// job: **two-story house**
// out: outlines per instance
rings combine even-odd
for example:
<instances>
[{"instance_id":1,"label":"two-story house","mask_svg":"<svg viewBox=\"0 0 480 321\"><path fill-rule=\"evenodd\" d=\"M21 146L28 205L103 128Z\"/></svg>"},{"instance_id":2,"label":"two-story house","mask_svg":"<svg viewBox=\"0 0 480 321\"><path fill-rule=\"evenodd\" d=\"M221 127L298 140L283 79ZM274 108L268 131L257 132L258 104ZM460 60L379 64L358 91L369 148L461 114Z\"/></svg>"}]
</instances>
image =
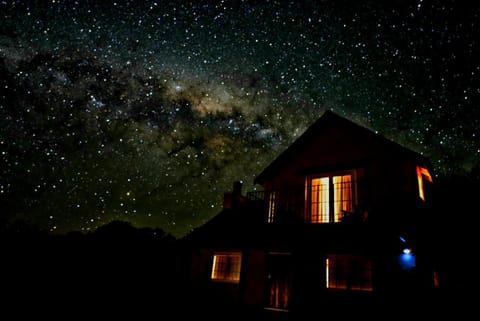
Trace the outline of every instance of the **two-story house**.
<instances>
[{"instance_id":1,"label":"two-story house","mask_svg":"<svg viewBox=\"0 0 480 321\"><path fill-rule=\"evenodd\" d=\"M186 237L192 249L191 266L192 291L198 298L216 304L235 304L276 311L304 311L337 307L345 302L367 303L379 299L417 296L434 286L436 281L429 254L429 241L426 232L431 214L428 209L429 191L432 180L430 164L425 157L328 110L292 144L258 175L254 181L261 189L243 195L241 183L235 182L232 192L225 193L224 210Z\"/></svg>"}]
</instances>

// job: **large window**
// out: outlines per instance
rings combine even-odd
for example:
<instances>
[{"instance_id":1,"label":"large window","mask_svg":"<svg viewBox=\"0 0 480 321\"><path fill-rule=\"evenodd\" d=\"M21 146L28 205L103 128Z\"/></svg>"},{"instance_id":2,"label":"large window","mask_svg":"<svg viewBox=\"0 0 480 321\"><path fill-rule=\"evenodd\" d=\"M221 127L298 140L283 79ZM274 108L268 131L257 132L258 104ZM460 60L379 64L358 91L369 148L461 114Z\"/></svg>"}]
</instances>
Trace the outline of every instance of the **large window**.
<instances>
[{"instance_id":1,"label":"large window","mask_svg":"<svg viewBox=\"0 0 480 321\"><path fill-rule=\"evenodd\" d=\"M355 290L368 291L372 291L372 271L371 262L367 257L352 255L346 255L328 255L325 264L325 269L326 287L333 289Z\"/></svg>"},{"instance_id":2,"label":"large window","mask_svg":"<svg viewBox=\"0 0 480 321\"><path fill-rule=\"evenodd\" d=\"M339 222L343 216L344 212L352 212L354 203L355 187L352 172L333 175L313 176L307 178L305 185L305 197L306 221L314 223L324 223Z\"/></svg>"},{"instance_id":3,"label":"large window","mask_svg":"<svg viewBox=\"0 0 480 321\"><path fill-rule=\"evenodd\" d=\"M241 263L241 257L242 257L240 252L224 252L220 253L215 253L213 257L213 261L211 275L212 280L227 282L235 283L239 283L240 279Z\"/></svg>"}]
</instances>

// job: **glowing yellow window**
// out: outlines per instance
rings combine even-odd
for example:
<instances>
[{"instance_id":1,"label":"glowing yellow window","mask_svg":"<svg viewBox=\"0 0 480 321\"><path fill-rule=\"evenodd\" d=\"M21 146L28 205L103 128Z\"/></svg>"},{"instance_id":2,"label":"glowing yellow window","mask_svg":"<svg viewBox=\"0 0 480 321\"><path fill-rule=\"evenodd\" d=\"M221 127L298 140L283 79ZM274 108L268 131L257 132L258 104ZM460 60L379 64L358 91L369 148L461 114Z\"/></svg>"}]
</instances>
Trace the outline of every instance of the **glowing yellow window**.
<instances>
[{"instance_id":1,"label":"glowing yellow window","mask_svg":"<svg viewBox=\"0 0 480 321\"><path fill-rule=\"evenodd\" d=\"M213 257L213 262L211 274L211 280L235 283L239 283L240 279L241 263L241 252L230 252L228 253L215 253Z\"/></svg>"},{"instance_id":2,"label":"glowing yellow window","mask_svg":"<svg viewBox=\"0 0 480 321\"><path fill-rule=\"evenodd\" d=\"M320 177L315 177L307 178L305 185L305 197L306 221L313 223L320 223L339 222L342 217L344 211L351 212L353 208L354 196L354 184L351 173L344 175L335 175Z\"/></svg>"}]
</instances>

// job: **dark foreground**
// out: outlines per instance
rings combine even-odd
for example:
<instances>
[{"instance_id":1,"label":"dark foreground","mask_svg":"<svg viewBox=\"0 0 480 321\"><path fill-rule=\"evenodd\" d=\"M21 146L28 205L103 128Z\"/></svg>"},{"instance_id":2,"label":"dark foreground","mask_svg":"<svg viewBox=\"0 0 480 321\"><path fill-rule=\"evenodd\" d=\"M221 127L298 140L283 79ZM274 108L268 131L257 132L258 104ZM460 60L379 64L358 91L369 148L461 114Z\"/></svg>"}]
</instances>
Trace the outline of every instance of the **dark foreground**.
<instances>
[{"instance_id":1,"label":"dark foreground","mask_svg":"<svg viewBox=\"0 0 480 321\"><path fill-rule=\"evenodd\" d=\"M60 318L66 320L74 318L93 319L103 316L109 319L136 320L267 320L319 320L325 315L339 319L408 319L420 317L433 320L450 316L457 320L470 319L469 315L479 315L473 300L476 296L472 289L460 288L439 289L434 292L413 297L399 294L386 298L378 298L371 302L317 302L301 311L282 312L265 310L261 307L244 307L233 305L224 305L210 301L201 294L190 291L189 282L189 254L180 242L165 238L158 239L146 238L88 238L72 235L60 237L3 238L1 246L2 283L1 287L1 320L29 318Z\"/></svg>"}]
</instances>

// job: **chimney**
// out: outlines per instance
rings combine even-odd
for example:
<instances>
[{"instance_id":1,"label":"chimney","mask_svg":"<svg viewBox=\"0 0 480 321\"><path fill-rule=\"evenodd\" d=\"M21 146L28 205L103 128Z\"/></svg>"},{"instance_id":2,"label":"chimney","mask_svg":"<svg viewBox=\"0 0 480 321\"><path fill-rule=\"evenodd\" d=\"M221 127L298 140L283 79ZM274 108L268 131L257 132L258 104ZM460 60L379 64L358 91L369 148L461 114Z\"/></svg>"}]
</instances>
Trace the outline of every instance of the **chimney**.
<instances>
[{"instance_id":1,"label":"chimney","mask_svg":"<svg viewBox=\"0 0 480 321\"><path fill-rule=\"evenodd\" d=\"M240 181L235 181L233 184L233 188L231 192L228 192L224 193L224 197L223 206L224 209L229 209L235 207L240 203L243 201L242 190L242 182Z\"/></svg>"},{"instance_id":2,"label":"chimney","mask_svg":"<svg viewBox=\"0 0 480 321\"><path fill-rule=\"evenodd\" d=\"M240 181L236 181L233 183L233 187L232 194L235 196L241 196L242 192L242 182Z\"/></svg>"}]
</instances>

